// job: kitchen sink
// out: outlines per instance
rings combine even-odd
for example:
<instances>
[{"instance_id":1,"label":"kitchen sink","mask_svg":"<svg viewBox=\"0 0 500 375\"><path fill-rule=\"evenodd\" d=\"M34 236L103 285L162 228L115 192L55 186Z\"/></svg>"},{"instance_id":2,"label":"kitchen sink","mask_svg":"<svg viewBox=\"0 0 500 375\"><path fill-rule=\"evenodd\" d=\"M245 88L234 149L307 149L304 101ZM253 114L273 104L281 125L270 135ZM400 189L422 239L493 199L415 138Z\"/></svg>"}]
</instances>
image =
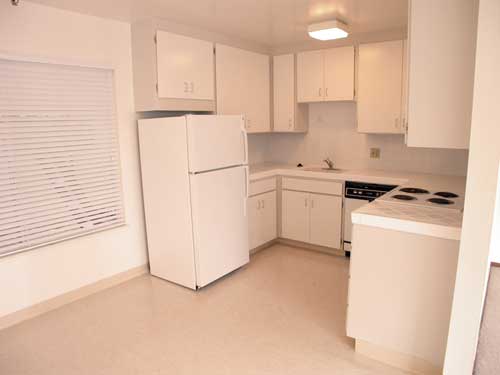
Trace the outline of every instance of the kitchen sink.
<instances>
[{"instance_id":1,"label":"kitchen sink","mask_svg":"<svg viewBox=\"0 0 500 375\"><path fill-rule=\"evenodd\" d=\"M338 173L345 172L343 171L345 170L336 168L318 167L307 167L302 169L305 171L321 172L332 173Z\"/></svg>"}]
</instances>

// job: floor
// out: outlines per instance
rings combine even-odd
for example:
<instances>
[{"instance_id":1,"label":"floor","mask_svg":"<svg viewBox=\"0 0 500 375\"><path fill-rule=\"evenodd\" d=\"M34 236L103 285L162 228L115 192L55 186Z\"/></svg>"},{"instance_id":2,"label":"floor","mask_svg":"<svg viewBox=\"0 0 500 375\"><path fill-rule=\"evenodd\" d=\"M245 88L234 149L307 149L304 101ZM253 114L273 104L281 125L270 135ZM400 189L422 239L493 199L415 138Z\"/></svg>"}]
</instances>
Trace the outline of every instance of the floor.
<instances>
[{"instance_id":1,"label":"floor","mask_svg":"<svg viewBox=\"0 0 500 375\"><path fill-rule=\"evenodd\" d=\"M89 375L114 375L215 374L219 375L272 374L330 374L355 375L374 374L393 375L406 373L358 355L353 350L353 341L345 336L345 314L347 293L348 259L280 245L276 245L253 256L250 264L213 284L197 292L192 291L151 276L143 276L0 332L0 374L17 375Z\"/></svg>"},{"instance_id":2,"label":"floor","mask_svg":"<svg viewBox=\"0 0 500 375\"><path fill-rule=\"evenodd\" d=\"M491 269L488 286L480 332L479 341L475 363L474 375L487 375L500 373L500 327L498 323L498 318L500 315L500 267L494 265Z\"/></svg>"}]
</instances>

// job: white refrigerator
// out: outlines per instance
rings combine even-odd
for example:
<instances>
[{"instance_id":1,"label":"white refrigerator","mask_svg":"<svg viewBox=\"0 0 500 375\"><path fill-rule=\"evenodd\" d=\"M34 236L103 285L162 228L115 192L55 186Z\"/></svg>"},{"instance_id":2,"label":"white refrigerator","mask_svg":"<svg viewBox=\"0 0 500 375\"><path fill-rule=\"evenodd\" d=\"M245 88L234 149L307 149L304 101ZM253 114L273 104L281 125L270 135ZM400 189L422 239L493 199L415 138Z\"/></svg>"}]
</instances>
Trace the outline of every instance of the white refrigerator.
<instances>
[{"instance_id":1,"label":"white refrigerator","mask_svg":"<svg viewBox=\"0 0 500 375\"><path fill-rule=\"evenodd\" d=\"M249 183L248 166L247 137L242 116L189 115L185 116L139 120L139 132L141 167L148 247L151 274L193 289L201 288L249 262L248 225L246 207Z\"/></svg>"}]
</instances>

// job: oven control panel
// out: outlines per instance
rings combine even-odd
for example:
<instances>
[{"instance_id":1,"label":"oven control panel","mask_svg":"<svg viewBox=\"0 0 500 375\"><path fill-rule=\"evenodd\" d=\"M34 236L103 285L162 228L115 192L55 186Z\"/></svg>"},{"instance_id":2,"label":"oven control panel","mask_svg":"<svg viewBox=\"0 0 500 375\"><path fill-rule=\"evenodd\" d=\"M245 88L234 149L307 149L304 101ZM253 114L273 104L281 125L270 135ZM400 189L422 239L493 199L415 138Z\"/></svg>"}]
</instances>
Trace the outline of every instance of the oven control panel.
<instances>
[{"instance_id":1,"label":"oven control panel","mask_svg":"<svg viewBox=\"0 0 500 375\"><path fill-rule=\"evenodd\" d=\"M381 196L397 187L396 185L388 185L374 184L358 182L347 181L345 185L345 197L350 198L368 200L373 200Z\"/></svg>"}]
</instances>

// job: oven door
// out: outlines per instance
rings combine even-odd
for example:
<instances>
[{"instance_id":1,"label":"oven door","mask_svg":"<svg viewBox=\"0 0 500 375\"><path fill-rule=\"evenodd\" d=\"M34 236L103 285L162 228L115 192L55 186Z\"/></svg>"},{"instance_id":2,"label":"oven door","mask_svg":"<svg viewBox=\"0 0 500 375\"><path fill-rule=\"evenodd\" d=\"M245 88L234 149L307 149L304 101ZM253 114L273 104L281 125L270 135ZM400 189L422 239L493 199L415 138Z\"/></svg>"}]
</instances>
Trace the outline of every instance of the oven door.
<instances>
[{"instance_id":1,"label":"oven door","mask_svg":"<svg viewBox=\"0 0 500 375\"><path fill-rule=\"evenodd\" d=\"M372 200L365 199L361 199L345 198L344 217L344 228L343 233L344 251L351 251L351 246L352 224L351 213L355 210L369 203Z\"/></svg>"}]
</instances>

